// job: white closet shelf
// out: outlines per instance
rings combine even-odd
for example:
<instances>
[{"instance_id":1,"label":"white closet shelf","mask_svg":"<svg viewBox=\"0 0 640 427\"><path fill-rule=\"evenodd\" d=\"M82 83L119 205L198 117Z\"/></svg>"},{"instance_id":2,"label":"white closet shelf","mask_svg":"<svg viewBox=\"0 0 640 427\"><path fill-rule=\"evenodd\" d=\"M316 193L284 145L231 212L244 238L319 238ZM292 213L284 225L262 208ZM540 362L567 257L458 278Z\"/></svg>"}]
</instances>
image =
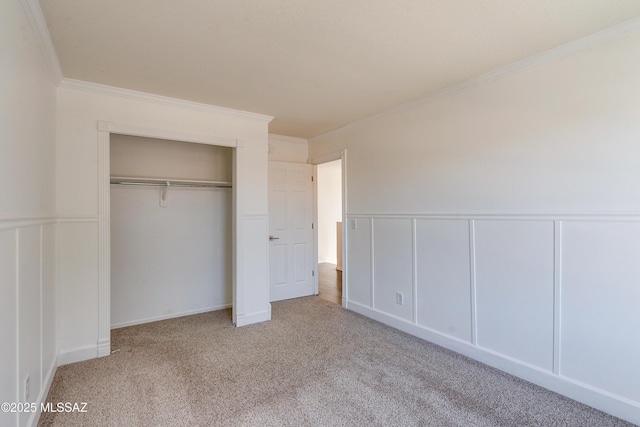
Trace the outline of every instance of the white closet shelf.
<instances>
[{"instance_id":1,"label":"white closet shelf","mask_svg":"<svg viewBox=\"0 0 640 427\"><path fill-rule=\"evenodd\" d=\"M232 188L232 182L219 181L197 180L183 180L175 179L153 178L125 177L113 176L109 178L111 184L126 185L139 185L150 186L173 187L194 187L217 188Z\"/></svg>"}]
</instances>

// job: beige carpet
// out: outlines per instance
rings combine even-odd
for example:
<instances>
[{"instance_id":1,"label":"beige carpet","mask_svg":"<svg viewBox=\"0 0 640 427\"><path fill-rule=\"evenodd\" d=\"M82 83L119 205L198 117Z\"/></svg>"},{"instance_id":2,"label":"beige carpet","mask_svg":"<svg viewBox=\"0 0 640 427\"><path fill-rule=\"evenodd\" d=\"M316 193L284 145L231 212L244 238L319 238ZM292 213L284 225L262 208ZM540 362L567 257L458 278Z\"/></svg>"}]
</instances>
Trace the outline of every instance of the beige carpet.
<instances>
[{"instance_id":1,"label":"beige carpet","mask_svg":"<svg viewBox=\"0 0 640 427\"><path fill-rule=\"evenodd\" d=\"M230 325L230 311L225 310L119 329L112 332L112 347L120 350L112 356L60 367L56 373L47 402L87 402L87 413L47 413L41 415L40 426L476 426L621 426L630 424L454 353L345 310L317 296L273 303L273 321L237 328Z\"/></svg>"}]
</instances>

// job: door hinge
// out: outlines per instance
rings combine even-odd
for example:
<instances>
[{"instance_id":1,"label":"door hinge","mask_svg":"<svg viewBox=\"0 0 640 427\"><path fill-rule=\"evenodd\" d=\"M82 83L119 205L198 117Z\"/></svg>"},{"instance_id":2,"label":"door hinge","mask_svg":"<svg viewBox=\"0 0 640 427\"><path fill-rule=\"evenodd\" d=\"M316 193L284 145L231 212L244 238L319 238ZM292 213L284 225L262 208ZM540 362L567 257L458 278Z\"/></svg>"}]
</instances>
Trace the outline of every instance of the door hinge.
<instances>
[{"instance_id":1,"label":"door hinge","mask_svg":"<svg viewBox=\"0 0 640 427\"><path fill-rule=\"evenodd\" d=\"M314 229L314 223L312 223L312 229Z\"/></svg>"},{"instance_id":2,"label":"door hinge","mask_svg":"<svg viewBox=\"0 0 640 427\"><path fill-rule=\"evenodd\" d=\"M311 177L311 180L313 183L314 179L313 174Z\"/></svg>"},{"instance_id":3,"label":"door hinge","mask_svg":"<svg viewBox=\"0 0 640 427\"><path fill-rule=\"evenodd\" d=\"M315 272L313 269L312 271L312 275L314 278L315 274Z\"/></svg>"}]
</instances>

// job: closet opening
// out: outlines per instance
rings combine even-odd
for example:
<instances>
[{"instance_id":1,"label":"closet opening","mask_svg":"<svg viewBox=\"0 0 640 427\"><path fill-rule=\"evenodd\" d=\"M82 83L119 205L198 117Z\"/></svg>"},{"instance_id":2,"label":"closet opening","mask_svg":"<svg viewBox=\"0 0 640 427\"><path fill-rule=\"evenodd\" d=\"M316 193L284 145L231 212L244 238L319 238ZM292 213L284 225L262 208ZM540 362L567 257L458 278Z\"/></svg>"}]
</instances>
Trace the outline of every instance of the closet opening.
<instances>
[{"instance_id":1,"label":"closet opening","mask_svg":"<svg viewBox=\"0 0 640 427\"><path fill-rule=\"evenodd\" d=\"M233 148L229 147L110 133L110 168L110 329L232 307L233 293Z\"/></svg>"}]
</instances>

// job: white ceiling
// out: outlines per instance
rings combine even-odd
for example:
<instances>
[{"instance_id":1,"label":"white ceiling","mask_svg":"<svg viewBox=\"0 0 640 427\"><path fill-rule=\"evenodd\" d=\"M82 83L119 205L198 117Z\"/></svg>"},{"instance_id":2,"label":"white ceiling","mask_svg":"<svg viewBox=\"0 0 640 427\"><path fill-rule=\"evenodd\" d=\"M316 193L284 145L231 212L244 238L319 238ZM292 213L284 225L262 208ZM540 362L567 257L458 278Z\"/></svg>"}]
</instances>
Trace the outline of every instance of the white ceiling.
<instances>
[{"instance_id":1,"label":"white ceiling","mask_svg":"<svg viewBox=\"0 0 640 427\"><path fill-rule=\"evenodd\" d=\"M549 49L640 15L640 0L179 0L41 0L41 4L65 77L275 116L270 126L271 133L308 138L331 130L358 119L418 98L461 81Z\"/></svg>"}]
</instances>

